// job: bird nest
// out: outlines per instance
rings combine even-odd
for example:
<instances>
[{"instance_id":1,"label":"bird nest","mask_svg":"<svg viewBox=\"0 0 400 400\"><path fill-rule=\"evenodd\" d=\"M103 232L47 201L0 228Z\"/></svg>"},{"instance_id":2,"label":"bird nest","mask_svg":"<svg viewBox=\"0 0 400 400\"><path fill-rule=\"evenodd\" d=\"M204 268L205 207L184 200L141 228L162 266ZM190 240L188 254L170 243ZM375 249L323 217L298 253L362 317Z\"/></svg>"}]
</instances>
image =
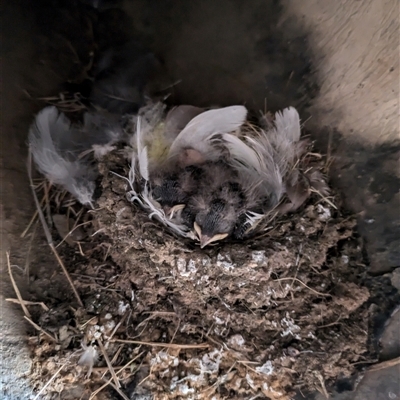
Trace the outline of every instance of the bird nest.
<instances>
[{"instance_id":1,"label":"bird nest","mask_svg":"<svg viewBox=\"0 0 400 400\"><path fill-rule=\"evenodd\" d=\"M102 189L94 210L81 209L69 198L55 189L45 190L49 213L54 225L52 236L59 239L57 254L63 261L70 279L57 294L47 293L49 308L37 310L32 319L40 334L30 338L35 363L32 378L43 399L63 398L98 399L245 399L262 398L276 400L290 399L296 391L305 392L317 390L324 394L338 378L351 377L358 365L368 361L368 289L360 283L364 269L360 241L355 233L355 219L343 214L336 206L338 198L329 200L314 193L296 213L277 217L265 232L247 241L220 243L202 250L194 242L175 237L158 222L149 219L145 212L126 198L128 183L111 172L127 177L130 168L121 150L116 149L104 157L99 165ZM62 273L52 276L52 283L63 277Z\"/></svg>"}]
</instances>

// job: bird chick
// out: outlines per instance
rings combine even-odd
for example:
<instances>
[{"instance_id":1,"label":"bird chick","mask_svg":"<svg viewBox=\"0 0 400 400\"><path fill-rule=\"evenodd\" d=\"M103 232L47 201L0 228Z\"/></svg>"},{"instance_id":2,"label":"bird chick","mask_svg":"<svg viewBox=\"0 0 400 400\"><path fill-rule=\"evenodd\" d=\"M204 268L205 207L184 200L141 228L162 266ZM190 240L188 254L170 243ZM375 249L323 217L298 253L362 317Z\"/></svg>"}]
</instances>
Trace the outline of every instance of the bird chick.
<instances>
[{"instance_id":1,"label":"bird chick","mask_svg":"<svg viewBox=\"0 0 400 400\"><path fill-rule=\"evenodd\" d=\"M195 194L201 184L202 178L204 174L202 168L194 165L190 165L182 169L178 168L170 172L154 174L151 176L152 194L154 198L163 208L166 214L171 218L178 211L182 210L187 204L191 196Z\"/></svg>"},{"instance_id":2,"label":"bird chick","mask_svg":"<svg viewBox=\"0 0 400 400\"><path fill-rule=\"evenodd\" d=\"M327 188L320 173L309 168L302 172L301 168L302 158L307 148L300 139L300 121L298 112L291 107L275 114L275 120L265 130L244 125L247 112L244 106L233 106L201 112L190 120L184 110L175 111L175 115L183 114L187 120L180 124L172 124L175 132L167 131L168 123L158 124L153 130L157 135L151 134L152 129L142 129L139 117L137 125L136 142L130 175L131 188L129 198L138 202L148 211L150 216L155 216L172 231L181 236L198 239L202 248L218 241L229 238L242 239L254 234L263 227L263 221L267 221L271 213L293 212L304 203L311 193L310 187L318 187L321 192ZM161 144L153 145L151 138L157 137ZM151 148L157 148L163 151L154 152ZM190 113L198 113L189 107ZM139 187L135 190L135 181Z\"/></svg>"},{"instance_id":3,"label":"bird chick","mask_svg":"<svg viewBox=\"0 0 400 400\"><path fill-rule=\"evenodd\" d=\"M210 192L206 185L202 185L201 190L196 195L191 198L187 207L191 212L192 218L194 219L193 224L194 229L199 239L201 248L202 248L214 242L222 240L232 235L237 225L238 217L243 211L246 204L246 200L244 192L238 182L231 180L224 183Z\"/></svg>"}]
</instances>

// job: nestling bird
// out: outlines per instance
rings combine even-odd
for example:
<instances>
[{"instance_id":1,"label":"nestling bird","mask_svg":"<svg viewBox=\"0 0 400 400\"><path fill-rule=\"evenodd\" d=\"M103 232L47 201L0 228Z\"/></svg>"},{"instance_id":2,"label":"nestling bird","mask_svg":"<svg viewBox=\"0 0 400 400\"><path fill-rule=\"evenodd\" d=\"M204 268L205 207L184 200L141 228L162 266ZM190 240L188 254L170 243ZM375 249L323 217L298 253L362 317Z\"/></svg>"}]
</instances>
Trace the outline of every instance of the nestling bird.
<instances>
[{"instance_id":1,"label":"nestling bird","mask_svg":"<svg viewBox=\"0 0 400 400\"><path fill-rule=\"evenodd\" d=\"M241 105L207 111L186 109L197 115L188 122L188 111L177 109L163 121L162 111L149 108L137 120L135 141L129 180L132 187L127 196L130 200L139 202L143 208L147 209L151 217L155 216L175 233L186 237L198 239L202 248L214 242L227 238L242 239L255 233L265 219L273 214L294 211L304 203L310 194L310 188L314 186L325 195L328 189L319 171L311 169L303 174L299 162L307 149L307 142L300 140L300 121L298 113L292 106L275 114L274 124L266 131L246 124L247 109ZM171 125L184 127L178 134L178 128L173 132L169 129Z\"/></svg>"},{"instance_id":2,"label":"nestling bird","mask_svg":"<svg viewBox=\"0 0 400 400\"><path fill-rule=\"evenodd\" d=\"M292 106L276 113L274 121L263 129L246 122L247 112L245 106L234 106L209 110L191 106L179 106L166 113L164 103L158 102L142 107L137 115L128 116L135 134L122 124L119 116L105 111L86 113L82 125L74 125L54 107L47 107L38 114L29 132L29 147L38 170L44 174L50 182L60 185L84 204L92 206L97 174L93 161L113 149L114 144L121 141L129 144L131 149L131 166L128 179L130 185L127 196L130 201L139 203L148 213L150 217L155 217L175 234L199 241L202 248L215 242L226 239L244 239L265 228L265 223L278 214L296 211L307 199L313 187L323 195L328 194L328 188L319 170L311 168L303 169L303 155L307 152L308 142L300 139L300 121L298 113ZM94 160L89 153L94 153Z\"/></svg>"}]
</instances>

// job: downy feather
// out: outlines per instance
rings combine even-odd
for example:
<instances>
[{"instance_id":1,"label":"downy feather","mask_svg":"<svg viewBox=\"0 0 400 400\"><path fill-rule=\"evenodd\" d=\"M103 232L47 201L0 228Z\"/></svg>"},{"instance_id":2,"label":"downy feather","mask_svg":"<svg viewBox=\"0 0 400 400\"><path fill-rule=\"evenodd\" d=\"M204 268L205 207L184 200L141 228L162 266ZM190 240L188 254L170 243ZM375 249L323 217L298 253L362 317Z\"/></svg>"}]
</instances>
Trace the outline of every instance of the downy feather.
<instances>
[{"instance_id":1,"label":"downy feather","mask_svg":"<svg viewBox=\"0 0 400 400\"><path fill-rule=\"evenodd\" d=\"M230 155L233 159L253 168L256 170L258 170L262 168L260 159L257 153L239 138L236 136L228 133L223 135L222 137L224 144L229 151Z\"/></svg>"},{"instance_id":2,"label":"downy feather","mask_svg":"<svg viewBox=\"0 0 400 400\"><path fill-rule=\"evenodd\" d=\"M249 137L239 138L231 134L223 134L222 139L223 144L229 150L230 156L229 162L238 172L240 177L241 185L249 195L248 197L254 199L257 204L258 198L267 197L272 201L267 205L270 207L274 206L279 200L283 192L282 177L273 159L273 151L272 147L261 131L256 138Z\"/></svg>"},{"instance_id":3,"label":"downy feather","mask_svg":"<svg viewBox=\"0 0 400 400\"><path fill-rule=\"evenodd\" d=\"M275 151L274 156L275 161L279 168L283 177L287 174L291 164L293 163L298 155L297 146L296 144L299 142L301 130L299 114L295 108L289 107L275 114L275 128L267 132L268 138Z\"/></svg>"},{"instance_id":4,"label":"downy feather","mask_svg":"<svg viewBox=\"0 0 400 400\"><path fill-rule=\"evenodd\" d=\"M211 145L210 140L214 134L222 134L232 132L240 128L244 122L247 115L247 109L243 106L232 106L219 109L206 111L193 118L179 134L171 145L169 152L169 157L177 156L182 151L189 148L198 151L210 161L214 161L219 158L220 153L215 147Z\"/></svg>"},{"instance_id":5,"label":"downy feather","mask_svg":"<svg viewBox=\"0 0 400 400\"><path fill-rule=\"evenodd\" d=\"M147 146L144 145L143 130L142 132L141 125L141 117L137 117L136 130L137 146L138 162L139 170L141 177L147 181L149 180L148 161Z\"/></svg>"},{"instance_id":6,"label":"downy feather","mask_svg":"<svg viewBox=\"0 0 400 400\"><path fill-rule=\"evenodd\" d=\"M74 196L83 204L91 204L95 187L94 180L96 175L94 170L87 164L80 160L64 146L62 153L58 144L65 142L65 138L70 134L70 123L64 115L59 113L55 107L47 107L36 115L35 121L30 128L28 139L30 150L37 168L51 183L61 185Z\"/></svg>"}]
</instances>

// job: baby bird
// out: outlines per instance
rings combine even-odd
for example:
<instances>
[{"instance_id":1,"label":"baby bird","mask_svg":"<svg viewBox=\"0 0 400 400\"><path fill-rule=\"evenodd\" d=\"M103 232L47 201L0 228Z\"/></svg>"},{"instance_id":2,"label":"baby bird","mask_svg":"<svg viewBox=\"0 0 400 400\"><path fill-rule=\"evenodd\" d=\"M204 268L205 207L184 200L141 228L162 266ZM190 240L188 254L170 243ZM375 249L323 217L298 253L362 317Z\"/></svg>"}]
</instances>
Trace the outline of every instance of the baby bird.
<instances>
[{"instance_id":1,"label":"baby bird","mask_svg":"<svg viewBox=\"0 0 400 400\"><path fill-rule=\"evenodd\" d=\"M200 113L189 121L179 124L170 116L168 123L158 123L156 128L141 127L141 116L137 122L136 145L133 153L130 177L131 189L128 197L133 201L137 201L154 216L176 233L199 241L202 248L210 244L227 238L242 239L255 233L265 219L274 214L295 211L309 196L311 187L316 185L323 194L328 192L320 172L312 170L302 174L298 162L307 149L307 143L300 140L300 118L293 106L275 114L275 122L266 130L252 127L245 123L247 112L244 106L233 106L209 111L195 110ZM162 157L154 157L153 147L162 148ZM170 131L171 122L183 130ZM174 113L188 119L188 113L178 113L179 106Z\"/></svg>"}]
</instances>

